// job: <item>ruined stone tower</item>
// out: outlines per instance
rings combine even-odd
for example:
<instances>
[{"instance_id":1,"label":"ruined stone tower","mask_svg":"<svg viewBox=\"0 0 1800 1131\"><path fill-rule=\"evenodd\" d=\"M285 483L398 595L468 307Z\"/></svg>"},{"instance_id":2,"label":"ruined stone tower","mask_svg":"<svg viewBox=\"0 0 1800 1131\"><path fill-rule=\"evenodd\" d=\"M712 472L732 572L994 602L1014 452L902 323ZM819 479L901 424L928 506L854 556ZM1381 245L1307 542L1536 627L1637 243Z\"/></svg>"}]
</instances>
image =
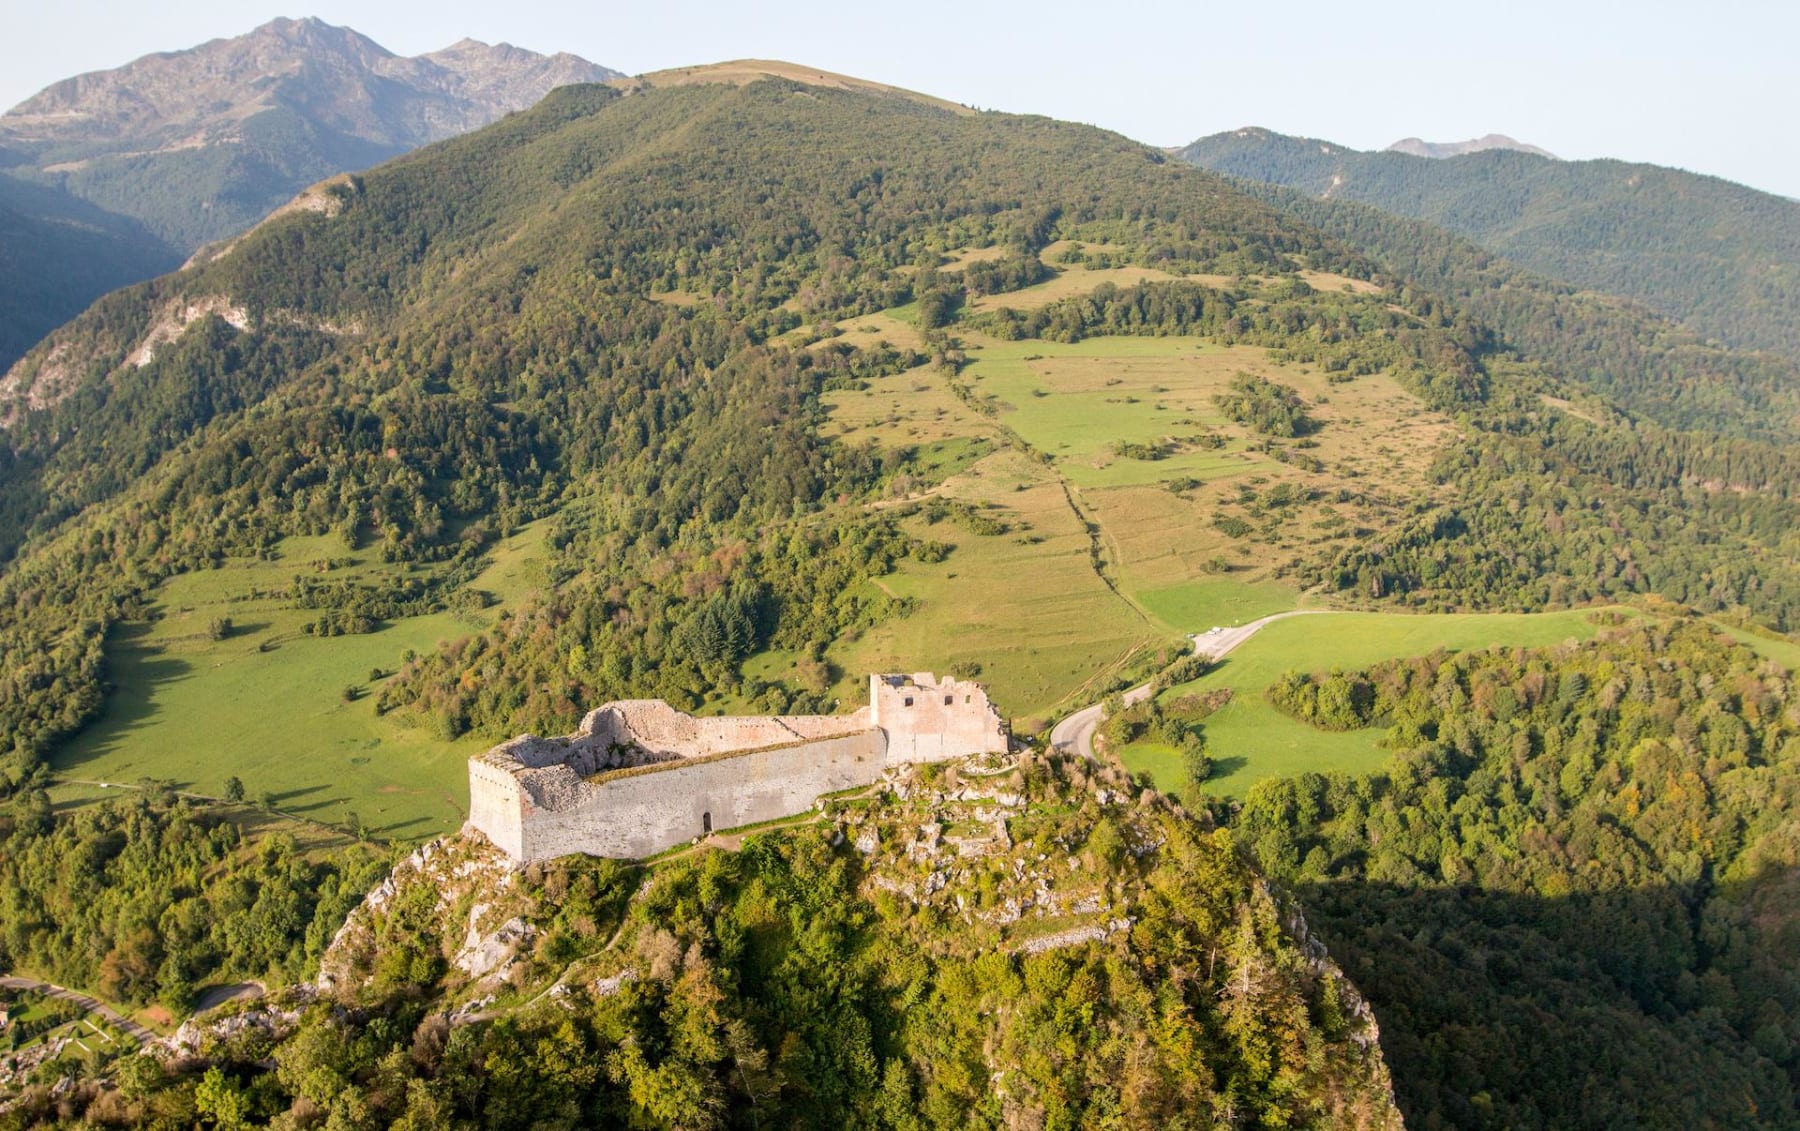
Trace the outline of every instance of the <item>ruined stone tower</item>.
<instances>
[{"instance_id":1,"label":"ruined stone tower","mask_svg":"<svg viewBox=\"0 0 1800 1131\"><path fill-rule=\"evenodd\" d=\"M707 833L802 813L824 794L871 784L890 766L1007 751L1008 743L1001 721L980 684L918 673L870 675L870 704L850 715L698 718L676 710L659 699L612 702L589 713L576 733L562 738L521 736L470 759L470 825L520 863L572 853L640 859Z\"/></svg>"}]
</instances>

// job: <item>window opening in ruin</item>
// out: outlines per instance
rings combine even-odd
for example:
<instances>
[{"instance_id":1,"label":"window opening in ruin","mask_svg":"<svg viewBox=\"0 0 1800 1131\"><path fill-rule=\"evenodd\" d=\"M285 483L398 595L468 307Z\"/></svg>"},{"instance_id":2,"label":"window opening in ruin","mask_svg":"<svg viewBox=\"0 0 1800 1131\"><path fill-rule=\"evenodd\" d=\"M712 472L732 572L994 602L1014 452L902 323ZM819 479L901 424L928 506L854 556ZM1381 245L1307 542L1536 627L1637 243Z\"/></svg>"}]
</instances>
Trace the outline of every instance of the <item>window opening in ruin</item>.
<instances>
[{"instance_id":1,"label":"window opening in ruin","mask_svg":"<svg viewBox=\"0 0 1800 1131\"><path fill-rule=\"evenodd\" d=\"M710 834L713 830L713 826L710 811L703 812L703 833Z\"/></svg>"},{"instance_id":2,"label":"window opening in ruin","mask_svg":"<svg viewBox=\"0 0 1800 1131\"><path fill-rule=\"evenodd\" d=\"M904 706L909 707L913 706L914 701L912 697L904 697Z\"/></svg>"},{"instance_id":3,"label":"window opening in ruin","mask_svg":"<svg viewBox=\"0 0 1800 1131\"><path fill-rule=\"evenodd\" d=\"M945 695L943 702L945 706L952 705L953 701L953 697L949 695Z\"/></svg>"}]
</instances>

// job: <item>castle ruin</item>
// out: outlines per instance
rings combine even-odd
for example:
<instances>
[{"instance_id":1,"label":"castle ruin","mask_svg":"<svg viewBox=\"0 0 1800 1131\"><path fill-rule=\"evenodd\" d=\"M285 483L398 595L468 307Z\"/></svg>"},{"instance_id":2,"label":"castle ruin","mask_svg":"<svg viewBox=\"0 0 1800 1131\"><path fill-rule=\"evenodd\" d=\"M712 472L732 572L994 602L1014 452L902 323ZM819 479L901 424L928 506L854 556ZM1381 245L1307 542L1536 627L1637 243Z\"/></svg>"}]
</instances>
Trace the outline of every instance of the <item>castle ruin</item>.
<instances>
[{"instance_id":1,"label":"castle ruin","mask_svg":"<svg viewBox=\"0 0 1800 1131\"><path fill-rule=\"evenodd\" d=\"M869 705L843 716L697 717L678 711L659 699L612 702L590 712L574 735L548 739L524 735L470 758L470 824L520 864L573 853L640 859L709 833L803 813L823 794L873 784L891 766L1007 751L1009 745L1000 718L979 683L917 675L871 674Z\"/></svg>"}]
</instances>

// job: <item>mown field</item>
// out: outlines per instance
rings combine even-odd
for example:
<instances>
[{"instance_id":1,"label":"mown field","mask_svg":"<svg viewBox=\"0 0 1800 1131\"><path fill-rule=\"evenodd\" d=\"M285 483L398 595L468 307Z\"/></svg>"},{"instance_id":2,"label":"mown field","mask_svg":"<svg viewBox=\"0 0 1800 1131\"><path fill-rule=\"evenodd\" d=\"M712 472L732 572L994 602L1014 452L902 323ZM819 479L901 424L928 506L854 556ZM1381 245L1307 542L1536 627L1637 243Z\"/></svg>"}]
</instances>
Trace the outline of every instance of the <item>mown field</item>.
<instances>
[{"instance_id":1,"label":"mown field","mask_svg":"<svg viewBox=\"0 0 1800 1131\"><path fill-rule=\"evenodd\" d=\"M1379 768L1389 754L1378 746L1380 729L1339 732L1319 730L1281 714L1269 704L1263 692L1286 671L1313 672L1364 667L1380 661L1429 653L1439 648L1457 651L1503 646L1538 647L1591 638L1602 629L1595 610L1583 609L1536 614L1424 614L1345 612L1277 620L1239 647L1202 679L1165 691L1164 698L1230 687L1232 700L1205 721L1205 734L1217 769L1207 789L1225 796L1241 796L1258 780L1310 771L1366 772ZM1169 748L1147 743L1128 746L1118 754L1132 771L1151 773L1160 789L1177 792L1184 782L1180 757Z\"/></svg>"},{"instance_id":2,"label":"mown field","mask_svg":"<svg viewBox=\"0 0 1800 1131\"><path fill-rule=\"evenodd\" d=\"M266 800L282 812L343 826L353 814L375 835L415 840L455 830L466 807L466 757L486 744L473 736L448 742L425 730L377 716L374 691L407 654L471 632L542 583L541 523L503 542L472 586L493 595L497 604L472 614L443 613L400 619L367 634L317 637L301 631L320 611L295 607L281 592L298 573L364 581L406 575L406 568L380 565L371 549L348 554L336 536L285 540L273 561L231 561L220 569L178 576L160 588L150 619L121 626L108 652L113 691L104 716L59 751L52 764L63 784L55 796L64 803L105 795L95 783L131 784L145 778L170 781L180 790L218 797L230 776L241 779L251 802ZM222 616L234 624L225 639L212 640L208 626Z\"/></svg>"}]
</instances>

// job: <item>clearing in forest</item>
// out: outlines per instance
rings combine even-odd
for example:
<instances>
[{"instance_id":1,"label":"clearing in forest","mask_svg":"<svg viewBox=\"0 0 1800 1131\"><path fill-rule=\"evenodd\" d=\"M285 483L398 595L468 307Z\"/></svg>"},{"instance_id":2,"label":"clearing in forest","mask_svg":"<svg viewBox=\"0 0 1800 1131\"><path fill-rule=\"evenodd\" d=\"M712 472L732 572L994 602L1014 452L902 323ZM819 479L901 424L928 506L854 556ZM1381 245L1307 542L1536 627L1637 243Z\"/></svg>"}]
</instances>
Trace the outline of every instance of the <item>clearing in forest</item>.
<instances>
[{"instance_id":1,"label":"clearing in forest","mask_svg":"<svg viewBox=\"0 0 1800 1131\"><path fill-rule=\"evenodd\" d=\"M921 465L876 506L917 512L903 520L911 534L951 548L942 562L909 562L880 583L890 594L916 600L916 612L833 646L829 656L846 677L896 664L937 668L977 662L1003 712L1040 718L1076 705L1128 656L1214 624L1234 624L1305 603L1285 570L1322 543L1357 538L1388 526L1429 488L1424 471L1453 426L1380 374L1333 386L1310 367L1275 362L1261 347L1224 347L1192 337L1111 337L1066 344L1036 340L1004 342L966 331L960 334L969 361L959 375L925 367L828 394L829 430L851 442L915 448ZM1298 390L1316 426L1308 436L1272 441L1227 418L1213 399L1247 372Z\"/></svg>"},{"instance_id":2,"label":"clearing in forest","mask_svg":"<svg viewBox=\"0 0 1800 1131\"><path fill-rule=\"evenodd\" d=\"M108 646L109 671L114 688L103 715L57 753L52 766L64 779L130 784L145 778L173 781L179 789L218 797L228 776L240 778L252 802L268 795L279 810L339 825L353 812L376 834L414 840L456 830L463 820L468 756L489 744L471 735L449 742L428 730L376 715L378 684L400 666L407 651L423 652L491 623L500 610L546 583L540 548L546 524L539 522L503 541L470 587L491 595L489 608L400 618L363 633L320 637L303 631L327 610L296 607L289 593L296 575L320 581L394 586L425 573L414 567L381 564L374 549L347 550L337 535L285 539L272 560L228 560L221 568L177 576L159 588L149 618L119 626ZM70 785L66 799L115 793ZM230 630L217 639L215 622L229 617Z\"/></svg>"},{"instance_id":3,"label":"clearing in forest","mask_svg":"<svg viewBox=\"0 0 1800 1131\"><path fill-rule=\"evenodd\" d=\"M1208 792L1240 798L1259 780L1308 772L1369 772L1382 767L1391 753L1379 746L1381 728L1336 732L1319 729L1281 714L1267 701L1265 690L1288 671L1356 670L1382 661L1427 654L1435 650L1464 651L1498 646L1543 647L1596 636L1607 612L1639 615L1631 610L1578 609L1536 614L1424 614L1352 612L1280 620L1263 628L1199 680L1167 690L1163 699L1230 688L1232 699L1203 723L1216 774L1205 783ZM1185 782L1182 760L1174 749L1154 743L1136 743L1117 752L1129 770L1151 773L1159 789L1177 794Z\"/></svg>"}]
</instances>

